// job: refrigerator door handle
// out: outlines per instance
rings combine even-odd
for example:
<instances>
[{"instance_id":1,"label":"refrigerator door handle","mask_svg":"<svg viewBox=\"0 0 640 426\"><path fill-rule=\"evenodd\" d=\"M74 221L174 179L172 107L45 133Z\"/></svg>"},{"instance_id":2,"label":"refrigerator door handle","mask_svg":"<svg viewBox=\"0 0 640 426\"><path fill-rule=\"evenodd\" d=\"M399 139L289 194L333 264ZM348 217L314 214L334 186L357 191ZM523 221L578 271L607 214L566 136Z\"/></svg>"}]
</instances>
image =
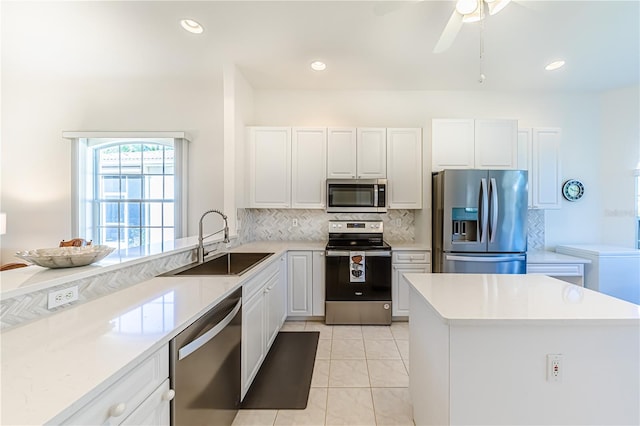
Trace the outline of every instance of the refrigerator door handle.
<instances>
[{"instance_id":1,"label":"refrigerator door handle","mask_svg":"<svg viewBox=\"0 0 640 426\"><path fill-rule=\"evenodd\" d=\"M494 243L495 239L495 235L497 231L497 227L499 208L498 204L497 183L495 178L490 178L490 189L491 207L490 212L491 218L491 222L489 226L489 241Z\"/></svg>"},{"instance_id":2,"label":"refrigerator door handle","mask_svg":"<svg viewBox=\"0 0 640 426\"><path fill-rule=\"evenodd\" d=\"M516 261L521 261L526 260L525 255L503 256L486 256L478 257L472 256L450 255L445 255L445 260L455 261L478 262L493 262Z\"/></svg>"},{"instance_id":3,"label":"refrigerator door handle","mask_svg":"<svg viewBox=\"0 0 640 426\"><path fill-rule=\"evenodd\" d=\"M479 195L480 219L478 229L479 234L480 238L480 243L486 242L487 229L488 225L488 211L489 207L487 182L486 178L481 178L480 192Z\"/></svg>"}]
</instances>

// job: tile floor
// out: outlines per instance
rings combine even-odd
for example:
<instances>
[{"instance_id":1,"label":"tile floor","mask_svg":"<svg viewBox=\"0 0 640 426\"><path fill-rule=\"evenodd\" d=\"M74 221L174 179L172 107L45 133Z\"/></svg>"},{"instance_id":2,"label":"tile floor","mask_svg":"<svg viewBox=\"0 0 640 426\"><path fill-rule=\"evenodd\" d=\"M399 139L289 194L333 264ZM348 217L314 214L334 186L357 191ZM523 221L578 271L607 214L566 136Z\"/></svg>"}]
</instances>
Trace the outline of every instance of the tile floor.
<instances>
[{"instance_id":1,"label":"tile floor","mask_svg":"<svg viewBox=\"0 0 640 426\"><path fill-rule=\"evenodd\" d=\"M290 321L284 324L282 331L295 331L308 330L320 332L318 347L307 408L303 410L240 410L234 421L233 426L284 425L347 425L351 426L380 425L413 425L411 404L408 387L408 322L395 322L390 326L328 326L321 322Z\"/></svg>"}]
</instances>

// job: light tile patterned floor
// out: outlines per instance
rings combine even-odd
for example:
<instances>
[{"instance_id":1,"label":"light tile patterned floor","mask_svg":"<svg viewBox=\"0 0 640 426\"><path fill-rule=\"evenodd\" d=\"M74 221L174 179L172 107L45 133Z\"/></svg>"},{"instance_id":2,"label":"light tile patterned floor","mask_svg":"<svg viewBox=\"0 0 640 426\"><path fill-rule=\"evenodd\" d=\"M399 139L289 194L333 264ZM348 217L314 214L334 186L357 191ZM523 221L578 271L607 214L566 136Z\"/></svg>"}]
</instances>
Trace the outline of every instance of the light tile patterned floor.
<instances>
[{"instance_id":1,"label":"light tile patterned floor","mask_svg":"<svg viewBox=\"0 0 640 426\"><path fill-rule=\"evenodd\" d=\"M321 322L290 321L284 324L282 331L320 331L320 336L307 408L303 410L240 410L234 421L233 426L300 425L341 425L358 426L381 425L413 426L412 411L408 387L408 322L395 322L390 326L328 326Z\"/></svg>"}]
</instances>

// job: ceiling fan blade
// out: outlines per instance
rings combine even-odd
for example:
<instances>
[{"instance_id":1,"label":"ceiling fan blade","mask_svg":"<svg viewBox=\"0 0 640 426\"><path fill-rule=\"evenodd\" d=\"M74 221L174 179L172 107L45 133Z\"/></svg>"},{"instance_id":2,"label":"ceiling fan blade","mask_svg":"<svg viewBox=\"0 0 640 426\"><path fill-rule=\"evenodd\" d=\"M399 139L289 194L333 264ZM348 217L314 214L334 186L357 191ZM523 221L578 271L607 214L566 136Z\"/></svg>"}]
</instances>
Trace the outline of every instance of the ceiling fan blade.
<instances>
[{"instance_id":1,"label":"ceiling fan blade","mask_svg":"<svg viewBox=\"0 0 640 426\"><path fill-rule=\"evenodd\" d=\"M463 24L463 15L459 14L456 10L454 10L441 35L435 47L434 48L433 53L440 53L446 51L453 43Z\"/></svg>"}]
</instances>

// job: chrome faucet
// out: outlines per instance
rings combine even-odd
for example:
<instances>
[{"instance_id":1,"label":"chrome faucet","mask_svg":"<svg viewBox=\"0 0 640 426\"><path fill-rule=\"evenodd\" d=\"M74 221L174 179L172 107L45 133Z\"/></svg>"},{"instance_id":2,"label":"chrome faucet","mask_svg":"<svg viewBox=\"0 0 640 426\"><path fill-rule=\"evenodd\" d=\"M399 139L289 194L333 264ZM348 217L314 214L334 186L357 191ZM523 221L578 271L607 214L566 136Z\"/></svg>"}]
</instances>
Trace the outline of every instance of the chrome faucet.
<instances>
[{"instance_id":1,"label":"chrome faucet","mask_svg":"<svg viewBox=\"0 0 640 426\"><path fill-rule=\"evenodd\" d=\"M223 243L230 243L229 236L229 230L228 225L227 216L220 211L213 209L204 212L199 221L199 229L198 246L197 253L198 259L198 263L204 263L204 257L209 253L205 253L204 248L204 239L212 236L224 230L224 236ZM206 236L203 236L203 218L210 213L216 213L220 215L224 221L225 227L220 230Z\"/></svg>"}]
</instances>

